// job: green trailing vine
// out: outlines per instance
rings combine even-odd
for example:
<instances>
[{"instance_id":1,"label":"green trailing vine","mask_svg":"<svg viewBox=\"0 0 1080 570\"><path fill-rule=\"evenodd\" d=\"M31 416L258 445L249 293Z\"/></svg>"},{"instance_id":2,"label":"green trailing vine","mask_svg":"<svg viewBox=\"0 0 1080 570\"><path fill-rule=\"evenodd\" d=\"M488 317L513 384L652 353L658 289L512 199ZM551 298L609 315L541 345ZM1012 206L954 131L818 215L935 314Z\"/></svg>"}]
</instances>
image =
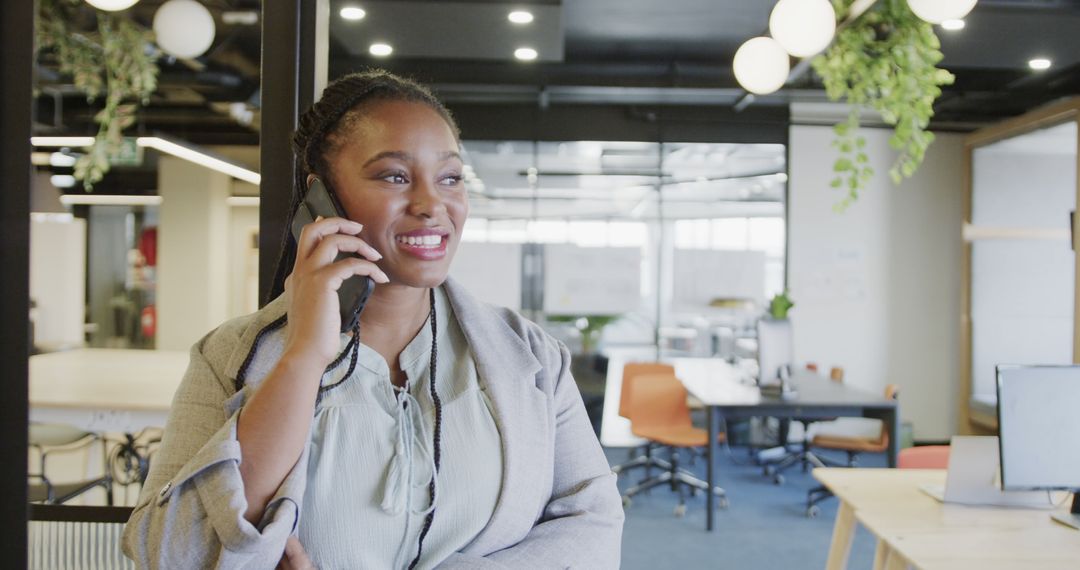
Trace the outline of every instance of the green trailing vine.
<instances>
[{"instance_id":1,"label":"green trailing vine","mask_svg":"<svg viewBox=\"0 0 1080 570\"><path fill-rule=\"evenodd\" d=\"M836 206L837 211L844 210L854 202L874 173L865 149L866 141L859 133L859 110L868 106L880 114L884 122L895 129L888 144L899 153L888 172L895 185L913 175L920 165L935 135L927 129L934 112L932 106L941 93L941 86L953 83L954 75L936 65L944 58L932 25L913 15L905 0L879 0L874 6L838 31L834 43L822 54L812 60L812 67L822 79L828 96L832 101L845 100L851 105L847 119L835 125L833 146L839 153L833 167L835 177L830 184L833 188L846 189L846 194ZM844 20L855 0L831 0L840 20Z\"/></svg>"},{"instance_id":2,"label":"green trailing vine","mask_svg":"<svg viewBox=\"0 0 1080 570\"><path fill-rule=\"evenodd\" d=\"M73 26L86 6L82 0L39 0L36 24L37 49L52 50L62 74L70 75L76 88L85 93L89 102L104 98L104 107L93 117L99 128L92 146L76 162L74 175L88 191L110 170L109 157L115 155L123 145L123 131L135 122L138 106L147 104L157 85L158 68L154 51L149 49L154 35L123 15L93 10L97 30L85 32Z\"/></svg>"}]
</instances>

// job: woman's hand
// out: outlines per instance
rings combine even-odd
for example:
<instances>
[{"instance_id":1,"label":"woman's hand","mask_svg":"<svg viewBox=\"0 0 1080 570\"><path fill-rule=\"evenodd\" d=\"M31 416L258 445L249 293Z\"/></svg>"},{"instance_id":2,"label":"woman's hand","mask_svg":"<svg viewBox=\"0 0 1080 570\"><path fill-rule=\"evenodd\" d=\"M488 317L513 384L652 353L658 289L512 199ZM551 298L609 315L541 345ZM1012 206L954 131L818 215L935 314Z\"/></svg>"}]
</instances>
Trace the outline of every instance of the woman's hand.
<instances>
[{"instance_id":1,"label":"woman's hand","mask_svg":"<svg viewBox=\"0 0 1080 570\"><path fill-rule=\"evenodd\" d=\"M298 241L294 269L285 282L288 311L288 334L283 358L299 359L321 370L332 362L340 350L340 333L341 321L337 291L345 280L355 275L369 276L377 283L386 283L390 280L375 264L382 256L357 236L362 229L362 225L340 217L320 218L304 227ZM334 262L340 252L355 252L364 258L349 257Z\"/></svg>"},{"instance_id":2,"label":"woman's hand","mask_svg":"<svg viewBox=\"0 0 1080 570\"><path fill-rule=\"evenodd\" d=\"M306 553L306 552L296 536L290 536L287 541L283 555L277 567L277 570L315 570L316 568Z\"/></svg>"}]
</instances>

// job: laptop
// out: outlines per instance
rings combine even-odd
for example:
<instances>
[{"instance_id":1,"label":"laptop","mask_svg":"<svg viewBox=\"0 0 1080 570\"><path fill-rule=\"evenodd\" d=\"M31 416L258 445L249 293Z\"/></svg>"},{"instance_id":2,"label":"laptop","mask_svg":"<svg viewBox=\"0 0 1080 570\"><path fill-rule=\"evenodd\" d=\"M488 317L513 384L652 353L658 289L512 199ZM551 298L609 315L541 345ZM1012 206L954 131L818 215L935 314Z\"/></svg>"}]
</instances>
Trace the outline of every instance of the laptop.
<instances>
[{"instance_id":1,"label":"laptop","mask_svg":"<svg viewBox=\"0 0 1080 570\"><path fill-rule=\"evenodd\" d=\"M1000 482L998 437L994 436L953 436L951 443L946 485L920 485L921 491L941 502L972 505L1008 506L1051 509L1055 506L1046 492L1014 491L1002 491Z\"/></svg>"}]
</instances>

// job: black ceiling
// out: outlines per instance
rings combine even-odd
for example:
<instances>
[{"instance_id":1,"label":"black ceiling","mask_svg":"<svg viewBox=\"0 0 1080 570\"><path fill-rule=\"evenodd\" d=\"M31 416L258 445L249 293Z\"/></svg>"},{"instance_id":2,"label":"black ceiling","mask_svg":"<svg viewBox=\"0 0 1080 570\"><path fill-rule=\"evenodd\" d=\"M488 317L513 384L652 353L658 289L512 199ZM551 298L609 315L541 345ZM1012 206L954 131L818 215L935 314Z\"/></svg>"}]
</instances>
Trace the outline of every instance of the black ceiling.
<instances>
[{"instance_id":1,"label":"black ceiling","mask_svg":"<svg viewBox=\"0 0 1080 570\"><path fill-rule=\"evenodd\" d=\"M537 0L526 2L494 0L410 2L348 0L367 9L370 16L351 29L343 22L332 22L330 77L373 64L406 73L431 83L463 115L482 117L486 107L498 109L501 125L516 112L529 114L534 122L542 122L544 110L565 106L563 117L577 116L569 111L603 105L613 111L642 117L687 116L699 109L722 130L725 116L751 130L757 117L774 128L785 119L788 102L824 99L812 72L776 95L759 98L750 108L738 113L731 107L742 96L729 68L734 51L743 41L764 31L774 0ZM936 127L969 130L1020 113L1056 98L1080 93L1080 0L981 0L961 32L939 31L946 59L943 64L958 77L938 103ZM201 144L258 144L257 120L247 127L228 113L228 103L242 103L258 113L260 26L223 23L226 12L259 12L259 0L203 0L218 22L217 38L211 52L195 61L163 60L159 92L141 115L138 129L163 132ZM487 10L497 14L531 3L549 11L561 5L562 53L530 64L517 62L500 46L499 54L479 58L476 53L503 45L512 34L492 27L506 23L498 17L466 21L445 16L456 4L469 14ZM55 73L48 53L40 57L37 132L91 133L93 109ZM403 55L378 60L358 50L368 38L395 41L388 34L413 34L400 39ZM134 19L149 28L154 12L164 0L142 0L130 12ZM1025 62L1038 55L1052 58L1055 67L1045 72L1029 71ZM409 13L393 27L379 24L382 13ZM438 17L421 23L424 6L437 7ZM499 123L479 127L485 135L498 135ZM335 19L345 0L332 0L331 18ZM558 138L560 131L547 124L544 136ZM578 123L567 133L578 135L590 127ZM468 59L454 57L454 46L467 50ZM627 130L627 137L650 132Z\"/></svg>"}]
</instances>

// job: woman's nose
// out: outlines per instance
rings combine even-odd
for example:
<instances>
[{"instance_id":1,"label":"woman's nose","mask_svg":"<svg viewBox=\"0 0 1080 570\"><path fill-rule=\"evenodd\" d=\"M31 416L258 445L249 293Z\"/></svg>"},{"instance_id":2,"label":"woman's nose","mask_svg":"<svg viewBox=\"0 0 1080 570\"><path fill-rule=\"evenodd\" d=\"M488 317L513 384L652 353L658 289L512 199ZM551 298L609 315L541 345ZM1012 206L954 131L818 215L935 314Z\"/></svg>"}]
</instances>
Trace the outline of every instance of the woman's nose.
<instances>
[{"instance_id":1,"label":"woman's nose","mask_svg":"<svg viewBox=\"0 0 1080 570\"><path fill-rule=\"evenodd\" d=\"M430 218L435 217L441 213L445 213L446 208L442 196L436 186L433 182L417 182L411 190L409 209L409 213L416 216Z\"/></svg>"}]
</instances>

